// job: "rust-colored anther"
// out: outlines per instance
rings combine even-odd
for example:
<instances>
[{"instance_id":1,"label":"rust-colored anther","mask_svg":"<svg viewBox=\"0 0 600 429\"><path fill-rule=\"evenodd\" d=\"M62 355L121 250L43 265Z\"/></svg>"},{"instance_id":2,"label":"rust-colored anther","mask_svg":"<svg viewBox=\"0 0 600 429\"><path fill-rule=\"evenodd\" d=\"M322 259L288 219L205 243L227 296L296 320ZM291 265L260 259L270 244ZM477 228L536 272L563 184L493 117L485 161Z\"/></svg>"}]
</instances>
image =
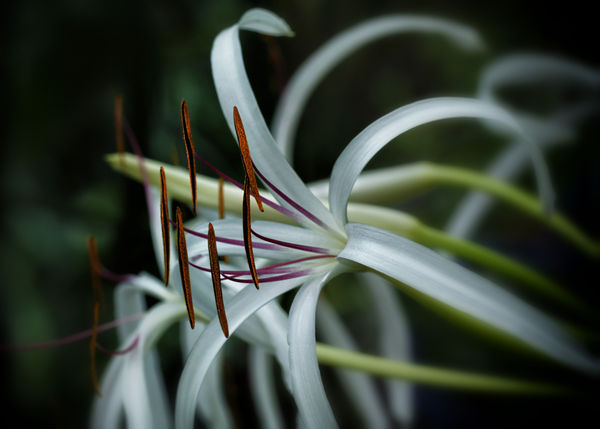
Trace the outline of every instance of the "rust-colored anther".
<instances>
[{"instance_id":1,"label":"rust-colored anther","mask_svg":"<svg viewBox=\"0 0 600 429\"><path fill-rule=\"evenodd\" d=\"M219 219L224 219L225 215L224 198L224 180L221 176L218 181L218 211Z\"/></svg>"},{"instance_id":2,"label":"rust-colored anther","mask_svg":"<svg viewBox=\"0 0 600 429\"><path fill-rule=\"evenodd\" d=\"M248 264L255 287L259 290L259 284L257 271L255 266L255 262L253 252L252 241L250 203L250 192L247 177L244 182L243 203L243 224L244 246Z\"/></svg>"},{"instance_id":3,"label":"rust-colored anther","mask_svg":"<svg viewBox=\"0 0 600 429\"><path fill-rule=\"evenodd\" d=\"M176 211L177 227L177 246L179 261L179 267L184 296L191 328L194 329L195 325L195 316L192 296L187 250L185 235L183 224L181 211L178 206Z\"/></svg>"},{"instance_id":4,"label":"rust-colored anther","mask_svg":"<svg viewBox=\"0 0 600 429\"><path fill-rule=\"evenodd\" d=\"M100 396L101 392L99 386L96 368L96 349L100 308L102 296L100 274L101 266L98 255L96 241L94 236L89 236L87 241L90 264L91 269L93 296L94 301L93 312L92 333L89 344L90 360L90 375L95 392Z\"/></svg>"},{"instance_id":5,"label":"rust-colored anther","mask_svg":"<svg viewBox=\"0 0 600 429\"><path fill-rule=\"evenodd\" d=\"M229 333L227 320L223 300L220 276L219 258L216 245L216 240L213 225L209 222L208 231L208 247L210 262L212 280L215 299L219 321L223 332L226 338L229 338Z\"/></svg>"},{"instance_id":6,"label":"rust-colored anther","mask_svg":"<svg viewBox=\"0 0 600 429\"><path fill-rule=\"evenodd\" d=\"M189 116L187 104L186 100L182 100L181 107L181 116L182 120L183 136L185 144L187 161L190 178L190 184L192 196L192 200L193 212L196 217L197 213L197 192L196 175L195 152L192 136Z\"/></svg>"},{"instance_id":7,"label":"rust-colored anther","mask_svg":"<svg viewBox=\"0 0 600 429\"><path fill-rule=\"evenodd\" d=\"M239 112L236 106L234 106L234 123L238 139L241 154L247 179L250 188L260 211L264 211L255 176L253 169L253 165L245 132Z\"/></svg>"},{"instance_id":8,"label":"rust-colored anther","mask_svg":"<svg viewBox=\"0 0 600 429\"><path fill-rule=\"evenodd\" d=\"M166 180L165 176L164 167L160 168L161 197L160 206L161 224L163 243L164 269L164 279L165 285L169 285L170 251L170 234L169 211Z\"/></svg>"},{"instance_id":9,"label":"rust-colored anther","mask_svg":"<svg viewBox=\"0 0 600 429\"><path fill-rule=\"evenodd\" d=\"M123 121L123 98L121 94L120 94L115 97L114 104L114 110L115 132L116 143L117 151L119 155L119 161L122 168L124 165L124 160L125 146L124 142Z\"/></svg>"}]
</instances>

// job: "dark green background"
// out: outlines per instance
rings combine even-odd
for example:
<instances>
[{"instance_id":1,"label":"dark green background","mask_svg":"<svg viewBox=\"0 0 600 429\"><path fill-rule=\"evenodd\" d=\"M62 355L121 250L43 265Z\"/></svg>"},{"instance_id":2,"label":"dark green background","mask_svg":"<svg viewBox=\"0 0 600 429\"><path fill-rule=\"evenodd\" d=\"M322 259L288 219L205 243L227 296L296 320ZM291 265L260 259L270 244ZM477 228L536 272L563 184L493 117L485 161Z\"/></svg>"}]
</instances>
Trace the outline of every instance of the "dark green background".
<instances>
[{"instance_id":1,"label":"dark green background","mask_svg":"<svg viewBox=\"0 0 600 429\"><path fill-rule=\"evenodd\" d=\"M575 2L553 7L541 2L418 2L274 1L270 2L216 1L62 1L50 2L29 0L3 6L0 14L2 105L1 149L0 344L23 344L61 337L90 327L92 302L86 247L87 234L97 236L102 263L117 272L155 271L141 186L114 173L103 161L104 154L114 151L113 98L118 92L124 94L126 115L147 155L169 162L182 150L178 114L180 99L188 99L197 149L212 162L233 175L239 174L239 158L218 106L210 75L209 50L218 31L234 23L246 9L259 5L280 14L296 32L296 38L267 42L259 37L243 35L245 58L259 101L268 119L283 83L266 52L270 42L280 51L285 80L309 53L334 34L366 18L392 12L417 12L452 18L478 29L489 47L479 55L464 54L436 37L398 36L377 43L346 61L318 88L301 123L296 160L299 173L306 181L326 177L343 145L372 120L404 103L435 95L473 95L479 70L494 57L517 51L540 51L560 54L598 67L595 14ZM89 379L87 341L51 350L1 354L2 417L8 426L85 427L93 392ZM488 397L424 389L419 391L418 427L533 425L581 421L591 413L591 400L582 398L536 399ZM508 209L492 216L477 240L512 254L549 273L594 301L597 278L589 276L595 265L542 228ZM538 375L555 374L555 367L504 352L449 326L440 317L409 303L419 361L460 368ZM554 151L549 158L559 194L559 206L595 237L600 236L597 224L599 181L596 116L582 125L578 144ZM427 159L475 167L482 165L503 143L477 144L483 137L492 140L479 126L449 124L416 131L374 161L373 166ZM403 207L439 228L461 191L443 189L411 201ZM240 419L248 410L243 363L231 360L228 374L235 387L229 393L240 426L252 427L254 416ZM175 390L180 363L174 348L177 332L172 330L162 344L171 388ZM362 309L337 285L330 290L344 317ZM103 321L111 320L111 284L106 282ZM116 348L115 337L110 333L100 337L103 344ZM361 329L359 317L348 321L360 333ZM562 381L576 376L559 374ZM108 360L101 355L100 369ZM527 175L521 184L530 186Z\"/></svg>"}]
</instances>

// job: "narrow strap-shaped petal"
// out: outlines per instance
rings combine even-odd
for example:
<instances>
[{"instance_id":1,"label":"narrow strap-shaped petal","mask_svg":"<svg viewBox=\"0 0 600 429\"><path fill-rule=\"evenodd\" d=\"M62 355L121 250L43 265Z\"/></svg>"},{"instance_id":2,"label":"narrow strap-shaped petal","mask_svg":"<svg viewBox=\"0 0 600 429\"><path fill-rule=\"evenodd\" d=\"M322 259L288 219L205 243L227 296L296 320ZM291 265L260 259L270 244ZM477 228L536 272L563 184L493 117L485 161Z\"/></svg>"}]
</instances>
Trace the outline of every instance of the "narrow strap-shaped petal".
<instances>
[{"instance_id":1,"label":"narrow strap-shaped petal","mask_svg":"<svg viewBox=\"0 0 600 429\"><path fill-rule=\"evenodd\" d=\"M492 205L494 201L489 195L479 192L471 191L463 198L454 211L446 226L445 230L452 236L464 238L469 238L479 225L485 214ZM490 165L487 169L487 174L498 179L511 182L520 171L524 169L527 163L527 154L525 148L520 143L513 143L510 147L504 150Z\"/></svg>"},{"instance_id":2,"label":"narrow strap-shaped petal","mask_svg":"<svg viewBox=\"0 0 600 429\"><path fill-rule=\"evenodd\" d=\"M515 133L522 136L521 141L527 146L535 169L538 186L545 209L548 214L551 210L553 205L553 192L546 164L538 147L524 135L518 124L509 113L498 107L475 99L459 98L434 98L413 103L395 110L374 122L357 135L349 144L337 160L332 171L329 196L330 209L338 221L343 224L347 221L346 206L354 184L360 173L375 154L393 139L403 133L418 126L443 119L458 118L474 118L500 122Z\"/></svg>"},{"instance_id":3,"label":"narrow strap-shaped petal","mask_svg":"<svg viewBox=\"0 0 600 429\"><path fill-rule=\"evenodd\" d=\"M382 401L379 397L374 380L366 374L336 367L336 373L344 390L357 414L362 418L362 427L374 428L385 428L389 426ZM356 343L341 319L325 298L321 298L317 307L317 326L321 340L328 344L346 350L359 351ZM380 313L379 308L375 313Z\"/></svg>"},{"instance_id":4,"label":"narrow strap-shaped petal","mask_svg":"<svg viewBox=\"0 0 600 429\"><path fill-rule=\"evenodd\" d=\"M353 53L366 45L382 38L400 33L409 32L440 33L465 49L475 49L482 45L478 35L468 27L444 19L415 15L390 15L370 19L344 31L325 43L304 62L291 78L275 109L272 126L273 134L280 148L290 163L292 162L294 139L300 117L306 103L314 89L333 68Z\"/></svg>"},{"instance_id":5,"label":"narrow strap-shaped petal","mask_svg":"<svg viewBox=\"0 0 600 429\"><path fill-rule=\"evenodd\" d=\"M290 368L294 398L298 407L301 419L308 428L336 428L337 424L325 392L318 365L316 350L315 324L316 308L320 291L330 277L329 274L322 277L317 277L304 284L295 297L290 311L288 340L290 345Z\"/></svg>"},{"instance_id":6,"label":"narrow strap-shaped petal","mask_svg":"<svg viewBox=\"0 0 600 429\"><path fill-rule=\"evenodd\" d=\"M534 53L525 53L505 56L491 63L483 72L479 80L478 97L483 100L503 105L501 98L497 96L498 89L507 85L528 85L551 84L555 87L573 87L593 90L600 88L600 71L561 57ZM572 125L599 108L597 97L583 96L574 102L570 102L564 106L558 106L553 112L541 115L512 110L520 124L538 143L547 144L561 142L573 137Z\"/></svg>"},{"instance_id":7,"label":"narrow strap-shaped petal","mask_svg":"<svg viewBox=\"0 0 600 429\"><path fill-rule=\"evenodd\" d=\"M153 403L149 390L150 386L146 378L145 367L145 357L168 327L176 321L182 319L186 313L186 308L182 301L162 303L153 307L143 319L135 333L139 338L138 346L124 357L125 361L122 376L123 401L126 419L128 427L159 428L163 422L154 420ZM172 426L168 421L167 427Z\"/></svg>"},{"instance_id":8,"label":"narrow strap-shaped petal","mask_svg":"<svg viewBox=\"0 0 600 429\"><path fill-rule=\"evenodd\" d=\"M224 378L222 368L222 351L217 356L208 370L205 383L199 392L198 409L200 416L208 427L228 429L234 427L231 410L229 409L224 392ZM180 323L180 333L182 345L182 358L186 358L201 334L203 329L190 330L187 323Z\"/></svg>"},{"instance_id":9,"label":"narrow strap-shaped petal","mask_svg":"<svg viewBox=\"0 0 600 429\"><path fill-rule=\"evenodd\" d=\"M378 340L381 356L389 359L407 362L413 361L410 333L408 323L398 295L389 282L372 273L362 273L357 276L362 279L372 296L375 316L378 322L378 328L379 336ZM409 426L413 423L415 411L414 387L409 383L396 380L385 380L385 385L392 414L396 420L404 426Z\"/></svg>"},{"instance_id":10,"label":"narrow strap-shaped petal","mask_svg":"<svg viewBox=\"0 0 600 429\"><path fill-rule=\"evenodd\" d=\"M193 426L194 411L197 401L198 393L211 363L227 339L223 335L218 320L213 319L208 325L192 349L182 372L177 392L175 417L176 429L187 429ZM258 291L253 288L244 288L228 303L229 313L229 329L232 334L239 328L241 324L263 306L280 295L292 289L307 279L299 278L275 283Z\"/></svg>"},{"instance_id":11,"label":"narrow strap-shaped petal","mask_svg":"<svg viewBox=\"0 0 600 429\"><path fill-rule=\"evenodd\" d=\"M221 32L214 41L211 56L211 62L215 86L222 110L233 135L237 136L232 113L235 105L244 119L244 127L254 164L261 173L282 192L311 213L329 228L343 236L343 231L336 223L327 209L307 188L279 151L263 117L249 82L244 65L238 32L240 28L256 31L266 32L273 35L289 35L289 28L283 28L281 19L265 11L261 11L259 25L256 24L256 13L243 15L239 23ZM289 209L293 207L280 197L276 196L281 205ZM311 227L315 227L314 223L303 218L302 222Z\"/></svg>"},{"instance_id":12,"label":"narrow strap-shaped petal","mask_svg":"<svg viewBox=\"0 0 600 429\"><path fill-rule=\"evenodd\" d=\"M394 279L406 286L405 290L420 299L444 304L443 310L452 310L451 315L460 316L471 322L478 321L505 334L554 359L576 369L593 373L600 373L600 362L586 353L581 346L557 323L541 312L489 281L444 258L431 250L409 240L377 228L360 224L347 224L347 230L349 238L347 246L337 258L353 261Z\"/></svg>"},{"instance_id":13,"label":"narrow strap-shaped petal","mask_svg":"<svg viewBox=\"0 0 600 429\"><path fill-rule=\"evenodd\" d=\"M140 313L146 310L145 294L153 290L165 297L169 294L158 280L146 274L141 274L130 279L130 281L119 284L114 295L116 319L122 319L136 313ZM143 365L144 376L148 389L149 402L153 405L151 409L152 419L159 427L170 427L172 423L172 418L167 391L156 350L151 350L145 355ZM136 330L141 322L139 320L117 326L120 341L122 345L131 344L131 339L136 337ZM128 358L124 355L123 359Z\"/></svg>"},{"instance_id":14,"label":"narrow strap-shaped petal","mask_svg":"<svg viewBox=\"0 0 600 429\"><path fill-rule=\"evenodd\" d=\"M250 387L252 394L252 398L254 402L261 427L267 429L283 429L285 425L277 395L276 387L274 382L273 369L273 361L272 356L261 347L251 346L249 352L249 367Z\"/></svg>"},{"instance_id":15,"label":"narrow strap-shaped petal","mask_svg":"<svg viewBox=\"0 0 600 429\"><path fill-rule=\"evenodd\" d=\"M107 368L104 371L100 381L100 388L103 393L103 396L94 395L94 402L93 400L90 422L90 428L95 429L111 429L119 426L122 417L123 407L122 371L123 371L125 356L115 356L110 361Z\"/></svg>"}]
</instances>

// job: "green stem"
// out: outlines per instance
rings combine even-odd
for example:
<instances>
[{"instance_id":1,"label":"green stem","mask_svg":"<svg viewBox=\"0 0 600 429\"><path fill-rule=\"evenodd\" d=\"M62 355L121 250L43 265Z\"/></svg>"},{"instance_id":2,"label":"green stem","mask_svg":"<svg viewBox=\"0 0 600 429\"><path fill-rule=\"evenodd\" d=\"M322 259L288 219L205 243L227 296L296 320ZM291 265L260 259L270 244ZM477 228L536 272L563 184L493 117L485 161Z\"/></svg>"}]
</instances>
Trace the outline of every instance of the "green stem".
<instances>
[{"instance_id":1,"label":"green stem","mask_svg":"<svg viewBox=\"0 0 600 429\"><path fill-rule=\"evenodd\" d=\"M461 168L448 166L444 166L432 164L430 174L434 182L474 188L490 194L518 208L549 227L591 256L596 257L600 256L600 246L595 240L591 239L563 215L555 212L549 217L545 215L539 200L533 196L501 181L496 180L491 177Z\"/></svg>"},{"instance_id":2,"label":"green stem","mask_svg":"<svg viewBox=\"0 0 600 429\"><path fill-rule=\"evenodd\" d=\"M591 257L600 257L600 243L588 236L562 214L556 213L550 216L545 215L538 199L532 195L521 190L509 184L484 174L464 168L434 164L426 161L403 166L363 172L354 186L351 197L351 201L374 204L381 204L400 201L420 192L439 185L459 186L482 191L510 204L541 222L560 235ZM318 183L313 186L320 198L327 195L322 195L327 188L322 183Z\"/></svg>"},{"instance_id":3,"label":"green stem","mask_svg":"<svg viewBox=\"0 0 600 429\"><path fill-rule=\"evenodd\" d=\"M553 385L526 381L516 379L465 372L390 360L374 356L336 348L325 344L317 343L316 349L318 361L322 364L351 369L368 373L374 375L389 378L395 378L420 384L438 387L492 393L515 394L550 394L565 393L565 389Z\"/></svg>"}]
</instances>

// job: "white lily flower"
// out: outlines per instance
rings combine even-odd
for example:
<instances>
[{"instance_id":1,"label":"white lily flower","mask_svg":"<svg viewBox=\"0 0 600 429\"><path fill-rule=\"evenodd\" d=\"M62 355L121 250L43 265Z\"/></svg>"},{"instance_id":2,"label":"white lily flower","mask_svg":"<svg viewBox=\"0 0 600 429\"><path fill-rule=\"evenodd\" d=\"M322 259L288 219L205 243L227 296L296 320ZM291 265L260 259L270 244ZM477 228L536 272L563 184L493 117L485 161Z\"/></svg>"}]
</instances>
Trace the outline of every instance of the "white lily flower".
<instances>
[{"instance_id":1,"label":"white lily flower","mask_svg":"<svg viewBox=\"0 0 600 429\"><path fill-rule=\"evenodd\" d=\"M265 185L280 204L279 209L302 226L292 226L269 222L254 222L252 228L257 238L252 241L256 258L287 261L287 269L281 270L282 265L274 265L260 273L262 286L259 291L249 287L242 289L226 303L229 331L234 332L253 314L280 295L301 285L289 314L289 359L292 390L303 422L309 427L334 427L336 423L320 377L315 350L315 313L320 291L329 280L340 273L359 270L372 271L391 280L408 293L421 299L437 301L464 317L473 318L528 345L532 348L562 363L582 371L598 372L598 361L589 356L558 323L494 284L418 244L377 227L347 222L346 208L353 184L370 159L393 138L414 127L438 120L453 118L474 118L496 121L518 134L523 131L509 113L491 104L476 100L456 98L431 99L403 107L374 122L356 137L339 157L331 173L328 208L309 191L283 157L263 118L251 88L244 68L238 32L242 29L274 35L288 35L292 32L281 19L263 10L253 10L244 15L238 23L218 35L213 45L212 58L213 75L220 103L232 133L237 134L232 115L235 105L242 115L255 169ZM177 428L192 427L199 391L211 365L226 340L218 320L213 319L207 326L190 352L178 389L175 419ZM240 255L247 254L239 240L243 232L239 220L213 221L219 244L219 254ZM524 135L522 141L526 144L538 173L542 194L551 202L551 191L545 168L539 152ZM208 254L203 238L188 248L192 258ZM206 230L206 224L193 228L198 234Z\"/></svg>"},{"instance_id":2,"label":"white lily flower","mask_svg":"<svg viewBox=\"0 0 600 429\"><path fill-rule=\"evenodd\" d=\"M372 225L348 222L347 206L355 182L372 157L395 137L417 126L444 119L471 118L495 122L519 137L521 144L533 162L542 198L549 212L552 205L552 189L541 154L512 115L491 102L462 98L437 98L414 103L395 110L372 123L349 143L332 170L327 206L308 189L279 150L290 151L290 139L308 90L341 58L366 42L398 30L438 31L467 46L476 46L476 36L462 27L442 21L419 17L384 19L366 24L325 46L314 69L307 67L291 90L276 129L290 131L278 142L268 129L246 75L238 33L240 29L278 36L292 35L289 25L271 13L257 8L245 14L237 24L221 32L214 42L211 60L216 89L224 116L234 136L239 134L233 112L236 107L242 118L254 169L270 193L262 202L288 219L293 225L270 221L252 221L252 253L242 238L247 236L243 222L233 217L186 227L187 254L191 267L192 310L186 306L186 287L178 275L179 265L172 256L167 267L159 256L159 266L171 275L168 289L147 275L134 276L118 288L117 305L121 318L144 310L140 294L149 294L161 301L137 323L121 330L123 344L140 341L133 353L113 358L103 379L102 390L108 393L96 400L92 421L94 428L115 426L123 410L129 427L169 427L172 422L152 345L169 325L193 314L201 318L194 332L183 326L185 365L178 387L175 414L176 428L192 428L197 411L212 426L228 427L232 424L221 396L221 382L217 368L220 353L229 335L237 335L251 344L252 388L256 395L260 417L265 427L281 427L282 419L277 407L268 360L274 354L298 407L300 420L307 427L336 427L336 419L328 401L317 363L315 320L320 292L330 279L342 273L364 271L390 282L406 293L427 303L433 303L464 319L474 321L503 334L563 364L581 371L598 372L600 365L558 323L486 279L408 239ZM214 310L220 300L213 293L207 259L214 257L207 241L213 226L219 255L233 258L253 255L257 261L257 282L248 267L221 263L223 312ZM406 326L385 283L368 282L382 319L389 319L389 326ZM372 427L384 427L388 422L379 413L382 406L370 388L354 393L365 406L359 412ZM404 385L388 386L395 416L401 421L411 421L410 393ZM156 255L162 255L160 210L156 195L148 196ZM397 334L394 342L384 341L382 355L408 358L410 354L406 331ZM326 319L337 344L352 350L352 339L347 337L323 302L320 315ZM299 287L288 317L277 303L277 297ZM369 386L364 376L346 378L346 385ZM227 315L227 331L223 326L222 313ZM251 283L260 283L260 290L256 290ZM389 339L390 331L380 334ZM293 93L301 98L295 103Z\"/></svg>"}]
</instances>

